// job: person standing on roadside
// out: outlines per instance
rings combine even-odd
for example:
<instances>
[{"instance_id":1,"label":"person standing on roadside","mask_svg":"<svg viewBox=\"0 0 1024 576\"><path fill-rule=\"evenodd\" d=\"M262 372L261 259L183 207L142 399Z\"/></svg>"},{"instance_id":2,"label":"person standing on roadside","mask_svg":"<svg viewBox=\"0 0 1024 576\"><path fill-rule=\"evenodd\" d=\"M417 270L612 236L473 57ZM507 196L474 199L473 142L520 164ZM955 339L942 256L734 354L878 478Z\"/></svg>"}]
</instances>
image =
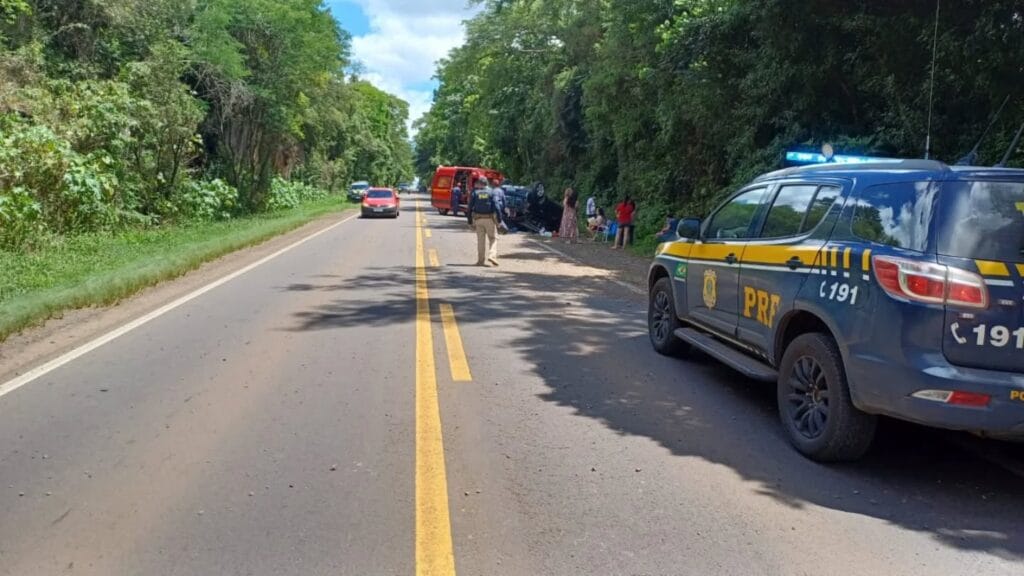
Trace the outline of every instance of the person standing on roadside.
<instances>
[{"instance_id":1,"label":"person standing on roadside","mask_svg":"<svg viewBox=\"0 0 1024 576\"><path fill-rule=\"evenodd\" d=\"M559 232L559 236L568 242L574 243L578 240L577 203L577 196L571 187L565 190L563 198L563 212Z\"/></svg>"},{"instance_id":2,"label":"person standing on roadside","mask_svg":"<svg viewBox=\"0 0 1024 576\"><path fill-rule=\"evenodd\" d=\"M476 230L478 255L476 266L486 266L488 261L497 266L497 230L498 224L501 220L501 211L503 207L492 190L488 186L487 180L481 177L475 181L473 191L468 202L467 215L468 223Z\"/></svg>"},{"instance_id":3,"label":"person standing on roadside","mask_svg":"<svg viewBox=\"0 0 1024 576\"><path fill-rule=\"evenodd\" d=\"M451 211L454 216L458 216L459 211L462 197L462 190L459 184L455 183L452 190L451 197Z\"/></svg>"},{"instance_id":4,"label":"person standing on roadside","mask_svg":"<svg viewBox=\"0 0 1024 576\"><path fill-rule=\"evenodd\" d=\"M586 218L588 222L593 219L597 217L598 211L596 203L596 197L592 195L587 199L585 212Z\"/></svg>"},{"instance_id":5,"label":"person standing on roadside","mask_svg":"<svg viewBox=\"0 0 1024 576\"><path fill-rule=\"evenodd\" d=\"M633 229L634 215L636 208L635 203L628 194L621 203L616 206L615 211L618 224L615 241L611 249L623 248L632 242L633 236Z\"/></svg>"}]
</instances>

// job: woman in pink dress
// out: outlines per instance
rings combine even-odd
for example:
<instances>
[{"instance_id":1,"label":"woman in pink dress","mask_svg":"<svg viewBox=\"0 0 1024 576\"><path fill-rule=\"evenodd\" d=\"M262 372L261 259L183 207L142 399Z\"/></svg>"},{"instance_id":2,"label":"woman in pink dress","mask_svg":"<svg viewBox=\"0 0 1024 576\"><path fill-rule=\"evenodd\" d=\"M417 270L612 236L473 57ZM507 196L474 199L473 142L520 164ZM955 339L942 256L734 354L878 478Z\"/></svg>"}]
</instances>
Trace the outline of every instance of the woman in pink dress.
<instances>
[{"instance_id":1,"label":"woman in pink dress","mask_svg":"<svg viewBox=\"0 0 1024 576\"><path fill-rule=\"evenodd\" d=\"M578 240L577 205L577 197L572 188L567 188L564 193L563 202L563 211L561 223L559 230L559 236L568 242L574 243Z\"/></svg>"}]
</instances>

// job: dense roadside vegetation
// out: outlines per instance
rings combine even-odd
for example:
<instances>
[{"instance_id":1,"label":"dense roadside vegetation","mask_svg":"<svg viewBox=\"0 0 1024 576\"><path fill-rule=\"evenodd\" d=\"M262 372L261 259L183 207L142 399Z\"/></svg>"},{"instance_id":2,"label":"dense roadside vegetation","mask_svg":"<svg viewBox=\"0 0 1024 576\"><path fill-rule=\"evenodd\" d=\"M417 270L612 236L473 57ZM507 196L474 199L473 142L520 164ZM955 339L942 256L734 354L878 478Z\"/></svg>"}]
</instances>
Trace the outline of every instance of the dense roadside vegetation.
<instances>
[{"instance_id":1,"label":"dense roadside vegetation","mask_svg":"<svg viewBox=\"0 0 1024 576\"><path fill-rule=\"evenodd\" d=\"M440 83L431 112L419 122L415 162L421 178L440 163L483 164L506 170L515 181L544 181L550 191L573 184L585 197L595 192L606 207L626 193L638 198L641 237L659 228L668 210L702 213L729 190L762 171L779 167L786 149L832 142L840 152L922 158L928 121L929 82L936 1L891 2L795 0L485 0L482 12L467 25L468 41L441 62L437 74ZM968 151L1006 95L1012 99L981 149L981 164L997 163L1024 117L1024 5L1018 0L946 0L940 5L931 156L951 163ZM1010 165L1022 165L1024 154L1017 153Z\"/></svg>"},{"instance_id":2,"label":"dense roadside vegetation","mask_svg":"<svg viewBox=\"0 0 1024 576\"><path fill-rule=\"evenodd\" d=\"M411 151L406 132L408 104L344 73L349 61L348 36L318 0L0 0L0 250L39 250L79 234L145 228L182 222L223 220L249 214L294 207L342 189L354 177L392 184L411 175Z\"/></svg>"},{"instance_id":3,"label":"dense roadside vegetation","mask_svg":"<svg viewBox=\"0 0 1024 576\"><path fill-rule=\"evenodd\" d=\"M350 63L348 36L319 0L0 0L0 338L66 308L116 301L142 287L179 274L211 258L286 231L344 204L340 192L355 178L389 185L412 176L411 149L407 134L408 104L345 72Z\"/></svg>"}]
</instances>

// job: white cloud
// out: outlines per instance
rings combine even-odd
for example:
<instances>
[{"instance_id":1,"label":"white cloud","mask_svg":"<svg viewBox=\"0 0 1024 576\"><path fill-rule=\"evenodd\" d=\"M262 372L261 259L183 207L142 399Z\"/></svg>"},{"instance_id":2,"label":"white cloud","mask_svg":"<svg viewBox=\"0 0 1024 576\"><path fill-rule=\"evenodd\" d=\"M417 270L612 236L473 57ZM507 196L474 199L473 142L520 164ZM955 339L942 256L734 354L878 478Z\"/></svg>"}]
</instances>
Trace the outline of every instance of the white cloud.
<instances>
[{"instance_id":1,"label":"white cloud","mask_svg":"<svg viewBox=\"0 0 1024 576\"><path fill-rule=\"evenodd\" d=\"M371 31L367 34L354 37L352 43L353 57L365 67L363 77L379 87L410 102L410 124L429 109L432 98L432 80L438 60L446 56L450 50L464 42L464 30L462 22L472 16L479 8L468 7L467 0L353 0L360 6L370 22Z\"/></svg>"}]
</instances>

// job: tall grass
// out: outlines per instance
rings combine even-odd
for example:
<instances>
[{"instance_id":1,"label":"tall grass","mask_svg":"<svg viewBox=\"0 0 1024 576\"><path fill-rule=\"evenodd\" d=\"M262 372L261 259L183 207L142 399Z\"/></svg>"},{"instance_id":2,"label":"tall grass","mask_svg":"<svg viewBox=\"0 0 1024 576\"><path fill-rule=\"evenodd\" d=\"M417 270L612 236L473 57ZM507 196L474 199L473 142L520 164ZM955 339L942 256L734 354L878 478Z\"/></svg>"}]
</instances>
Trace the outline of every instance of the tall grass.
<instances>
[{"instance_id":1,"label":"tall grass","mask_svg":"<svg viewBox=\"0 0 1024 576\"><path fill-rule=\"evenodd\" d=\"M0 251L0 341L26 327L40 323L66 310L116 302L144 288L181 275L203 263L294 229L317 217L350 206L336 196L306 204L289 210L213 223L205 222L119 232L114 234L91 234L67 238L45 248L29 253Z\"/></svg>"}]
</instances>

